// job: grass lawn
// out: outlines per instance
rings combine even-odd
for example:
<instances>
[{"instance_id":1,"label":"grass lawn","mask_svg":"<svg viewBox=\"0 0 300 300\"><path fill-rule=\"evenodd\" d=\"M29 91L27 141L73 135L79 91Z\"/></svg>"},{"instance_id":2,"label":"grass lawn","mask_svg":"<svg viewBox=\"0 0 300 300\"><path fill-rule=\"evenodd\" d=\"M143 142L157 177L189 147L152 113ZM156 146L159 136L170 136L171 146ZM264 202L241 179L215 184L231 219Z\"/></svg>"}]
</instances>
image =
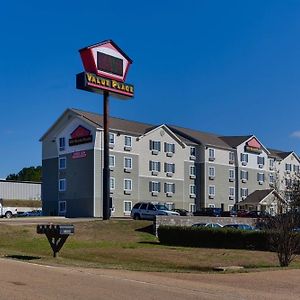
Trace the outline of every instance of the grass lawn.
<instances>
[{"instance_id":1,"label":"grass lawn","mask_svg":"<svg viewBox=\"0 0 300 300\"><path fill-rule=\"evenodd\" d=\"M152 223L147 221L119 220L103 221L97 220L89 222L75 223L75 235L69 237L56 259L52 257L52 251L45 235L36 234L36 225L13 225L0 224L0 256L17 256L24 259L36 258L31 260L37 263L70 265L86 267L115 268L133 270L156 271L191 272L211 271L216 266L243 266L249 269L258 268L270 268L279 266L276 254L267 252L240 250L173 247L160 245L156 237L149 233ZM300 259L296 258L291 267L300 267Z\"/></svg>"}]
</instances>

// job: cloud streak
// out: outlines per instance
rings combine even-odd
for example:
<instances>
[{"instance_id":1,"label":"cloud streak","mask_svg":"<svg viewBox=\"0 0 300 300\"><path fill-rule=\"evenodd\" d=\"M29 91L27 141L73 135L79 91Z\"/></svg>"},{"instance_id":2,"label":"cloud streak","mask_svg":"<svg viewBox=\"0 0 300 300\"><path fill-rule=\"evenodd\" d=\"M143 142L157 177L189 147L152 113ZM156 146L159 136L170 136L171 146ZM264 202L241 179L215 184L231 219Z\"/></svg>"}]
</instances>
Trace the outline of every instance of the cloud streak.
<instances>
[{"instance_id":1,"label":"cloud streak","mask_svg":"<svg viewBox=\"0 0 300 300\"><path fill-rule=\"evenodd\" d=\"M295 131L289 135L291 136L289 137L298 138L300 139L300 130L299 131Z\"/></svg>"}]
</instances>

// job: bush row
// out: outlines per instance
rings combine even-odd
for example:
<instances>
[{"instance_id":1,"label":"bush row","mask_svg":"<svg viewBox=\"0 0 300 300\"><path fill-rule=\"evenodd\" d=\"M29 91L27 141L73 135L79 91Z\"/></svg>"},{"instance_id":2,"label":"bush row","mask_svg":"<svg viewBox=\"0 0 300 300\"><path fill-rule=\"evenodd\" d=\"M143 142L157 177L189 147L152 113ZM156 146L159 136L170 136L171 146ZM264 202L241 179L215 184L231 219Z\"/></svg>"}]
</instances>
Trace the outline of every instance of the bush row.
<instances>
[{"instance_id":1,"label":"bush row","mask_svg":"<svg viewBox=\"0 0 300 300\"><path fill-rule=\"evenodd\" d=\"M211 228L168 226L159 226L158 231L158 236L160 243L168 245L185 246L194 247L217 248L245 249L270 251L270 232L262 231L250 231L233 229L227 228L229 229L221 228L219 229Z\"/></svg>"}]
</instances>

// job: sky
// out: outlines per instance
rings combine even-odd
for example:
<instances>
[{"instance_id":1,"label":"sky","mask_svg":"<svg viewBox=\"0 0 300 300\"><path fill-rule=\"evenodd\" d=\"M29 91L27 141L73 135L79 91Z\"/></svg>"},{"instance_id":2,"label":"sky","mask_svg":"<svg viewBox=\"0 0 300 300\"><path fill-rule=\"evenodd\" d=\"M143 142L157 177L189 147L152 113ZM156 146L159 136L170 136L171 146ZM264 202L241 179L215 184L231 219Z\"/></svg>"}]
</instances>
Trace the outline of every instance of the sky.
<instances>
[{"instance_id":1,"label":"sky","mask_svg":"<svg viewBox=\"0 0 300 300\"><path fill-rule=\"evenodd\" d=\"M171 124L224 135L245 135L254 134L265 146L286 151L293 150L300 154L300 124L299 120L300 102L300 1L252 0L215 0L181 1L177 0L127 1L68 1L64 0L40 1L2 0L0 14L1 41L0 54L0 131L1 137L0 158L0 178L5 178L8 174L17 173L24 167L40 165L42 159L40 138L67 108L75 108L102 114L102 96L75 89L75 75L83 71L78 49L111 38L134 61L128 72L126 81L135 85L135 96L133 100L125 101L111 98L109 115L154 124Z\"/></svg>"}]
</instances>

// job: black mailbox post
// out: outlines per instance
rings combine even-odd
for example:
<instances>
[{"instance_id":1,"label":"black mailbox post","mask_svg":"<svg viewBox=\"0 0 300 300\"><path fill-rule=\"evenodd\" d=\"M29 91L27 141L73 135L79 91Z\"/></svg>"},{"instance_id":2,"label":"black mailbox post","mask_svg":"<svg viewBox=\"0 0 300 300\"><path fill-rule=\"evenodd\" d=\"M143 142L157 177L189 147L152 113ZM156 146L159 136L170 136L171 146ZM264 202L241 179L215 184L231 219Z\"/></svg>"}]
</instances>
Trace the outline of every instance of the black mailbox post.
<instances>
[{"instance_id":1,"label":"black mailbox post","mask_svg":"<svg viewBox=\"0 0 300 300\"><path fill-rule=\"evenodd\" d=\"M37 225L37 233L40 234L45 234L48 240L53 251L53 257L56 257L56 253L58 253L64 244L68 237L70 235L74 234L74 225L55 225L43 224L41 225Z\"/></svg>"}]
</instances>

